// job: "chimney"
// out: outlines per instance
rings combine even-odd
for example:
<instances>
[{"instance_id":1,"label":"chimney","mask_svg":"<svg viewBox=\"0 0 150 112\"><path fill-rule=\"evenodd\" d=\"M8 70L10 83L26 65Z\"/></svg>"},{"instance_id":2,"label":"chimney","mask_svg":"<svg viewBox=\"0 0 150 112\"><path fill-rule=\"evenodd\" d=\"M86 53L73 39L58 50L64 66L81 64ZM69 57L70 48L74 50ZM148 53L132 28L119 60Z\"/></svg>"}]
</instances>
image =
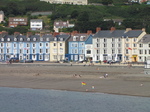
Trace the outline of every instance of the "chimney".
<instances>
[{"instance_id":1,"label":"chimney","mask_svg":"<svg viewBox=\"0 0 150 112\"><path fill-rule=\"evenodd\" d=\"M142 28L142 31L145 32L146 31L145 28Z\"/></svg>"},{"instance_id":2,"label":"chimney","mask_svg":"<svg viewBox=\"0 0 150 112\"><path fill-rule=\"evenodd\" d=\"M110 31L111 29L111 32L117 29L115 27L111 27Z\"/></svg>"},{"instance_id":3,"label":"chimney","mask_svg":"<svg viewBox=\"0 0 150 112\"><path fill-rule=\"evenodd\" d=\"M87 31L87 35L89 35L93 33L91 32L93 31L89 30Z\"/></svg>"},{"instance_id":4,"label":"chimney","mask_svg":"<svg viewBox=\"0 0 150 112\"><path fill-rule=\"evenodd\" d=\"M133 29L129 28L126 28L126 32L131 31Z\"/></svg>"},{"instance_id":5,"label":"chimney","mask_svg":"<svg viewBox=\"0 0 150 112\"><path fill-rule=\"evenodd\" d=\"M73 31L72 34L73 35L79 33L77 31Z\"/></svg>"},{"instance_id":6,"label":"chimney","mask_svg":"<svg viewBox=\"0 0 150 112\"><path fill-rule=\"evenodd\" d=\"M60 32L54 32L53 35L54 37L60 34L58 33Z\"/></svg>"},{"instance_id":7,"label":"chimney","mask_svg":"<svg viewBox=\"0 0 150 112\"><path fill-rule=\"evenodd\" d=\"M96 28L96 32L98 32L102 30L100 29L102 28L98 27Z\"/></svg>"},{"instance_id":8,"label":"chimney","mask_svg":"<svg viewBox=\"0 0 150 112\"><path fill-rule=\"evenodd\" d=\"M14 37L16 37L20 35L20 32L14 32Z\"/></svg>"},{"instance_id":9,"label":"chimney","mask_svg":"<svg viewBox=\"0 0 150 112\"><path fill-rule=\"evenodd\" d=\"M32 32L27 32L27 38L31 36L32 36Z\"/></svg>"}]
</instances>

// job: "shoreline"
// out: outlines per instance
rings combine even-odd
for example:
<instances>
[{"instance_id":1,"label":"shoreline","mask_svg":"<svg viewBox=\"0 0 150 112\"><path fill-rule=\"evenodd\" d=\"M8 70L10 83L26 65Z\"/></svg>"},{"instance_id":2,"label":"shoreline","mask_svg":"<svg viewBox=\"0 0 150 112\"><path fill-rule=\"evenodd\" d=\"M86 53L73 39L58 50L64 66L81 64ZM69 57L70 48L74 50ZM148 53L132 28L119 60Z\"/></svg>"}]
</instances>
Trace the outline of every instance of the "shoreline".
<instances>
[{"instance_id":1,"label":"shoreline","mask_svg":"<svg viewBox=\"0 0 150 112\"><path fill-rule=\"evenodd\" d=\"M18 65L12 65L0 66L0 87L21 88L39 89L56 90L67 91L86 92L90 92L106 94L123 95L129 96L150 97L150 89L149 91L150 83L150 77L149 75L145 75L143 71L144 68L140 67L133 67L129 69L130 68L124 67L119 68L114 67L110 67L86 66L87 67L81 66L48 66L36 65L38 66L32 65ZM106 78L102 77L107 72L109 76ZM74 74L81 75L81 77L75 77L73 76ZM86 85L82 86L81 82L86 82ZM91 87L94 86L94 89Z\"/></svg>"}]
</instances>

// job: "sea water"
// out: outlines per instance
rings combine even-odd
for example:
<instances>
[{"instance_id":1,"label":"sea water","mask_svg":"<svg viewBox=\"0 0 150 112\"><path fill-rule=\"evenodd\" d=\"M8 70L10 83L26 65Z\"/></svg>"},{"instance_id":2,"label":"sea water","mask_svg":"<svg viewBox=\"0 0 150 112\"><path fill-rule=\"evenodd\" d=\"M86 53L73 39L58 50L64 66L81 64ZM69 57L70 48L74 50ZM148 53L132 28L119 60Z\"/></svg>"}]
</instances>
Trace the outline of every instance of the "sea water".
<instances>
[{"instance_id":1,"label":"sea water","mask_svg":"<svg viewBox=\"0 0 150 112\"><path fill-rule=\"evenodd\" d=\"M52 90L36 89L18 88L14 88L0 87L0 112L150 112L150 97L141 97L133 96L115 95L98 93L82 92L61 91L57 90Z\"/></svg>"}]
</instances>

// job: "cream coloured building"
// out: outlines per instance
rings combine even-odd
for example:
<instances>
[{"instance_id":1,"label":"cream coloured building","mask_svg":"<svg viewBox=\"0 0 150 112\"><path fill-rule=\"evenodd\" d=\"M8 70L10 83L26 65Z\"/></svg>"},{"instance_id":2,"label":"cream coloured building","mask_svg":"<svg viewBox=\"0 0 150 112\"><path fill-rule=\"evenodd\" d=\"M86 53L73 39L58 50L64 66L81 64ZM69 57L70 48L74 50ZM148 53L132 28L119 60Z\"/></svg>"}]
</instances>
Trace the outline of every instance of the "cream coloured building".
<instances>
[{"instance_id":1,"label":"cream coloured building","mask_svg":"<svg viewBox=\"0 0 150 112\"><path fill-rule=\"evenodd\" d=\"M62 4L68 4L81 5L87 5L88 3L88 1L86 0L41 0L39 1L43 1L51 3Z\"/></svg>"},{"instance_id":2,"label":"cream coloured building","mask_svg":"<svg viewBox=\"0 0 150 112\"><path fill-rule=\"evenodd\" d=\"M3 20L4 22L4 12L2 11L0 11L0 24Z\"/></svg>"},{"instance_id":3,"label":"cream coloured building","mask_svg":"<svg viewBox=\"0 0 150 112\"><path fill-rule=\"evenodd\" d=\"M67 41L70 37L70 35L66 34L62 34L55 36L53 40L51 41L50 42L50 61L53 62L57 62L63 60L65 60L65 54L67 54L68 50L68 41Z\"/></svg>"}]
</instances>

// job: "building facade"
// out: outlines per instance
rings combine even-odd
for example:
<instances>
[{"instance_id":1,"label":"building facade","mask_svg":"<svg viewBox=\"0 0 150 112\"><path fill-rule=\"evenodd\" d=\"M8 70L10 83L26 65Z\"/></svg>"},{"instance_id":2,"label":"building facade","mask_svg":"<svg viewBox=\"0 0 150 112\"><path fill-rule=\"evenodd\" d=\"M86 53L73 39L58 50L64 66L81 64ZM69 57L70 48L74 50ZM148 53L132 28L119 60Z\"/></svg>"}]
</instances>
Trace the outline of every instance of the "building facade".
<instances>
[{"instance_id":1,"label":"building facade","mask_svg":"<svg viewBox=\"0 0 150 112\"><path fill-rule=\"evenodd\" d=\"M50 59L50 41L53 37L53 35L49 34L43 35L37 34L39 35L21 35L20 33L16 32L15 31L14 35L8 35L7 32L2 32L0 36L0 60L5 60L5 61L11 58L18 58L20 60L27 60L31 59L35 61L49 61Z\"/></svg>"},{"instance_id":2,"label":"building facade","mask_svg":"<svg viewBox=\"0 0 150 112\"><path fill-rule=\"evenodd\" d=\"M41 19L31 19L30 22L30 29L33 30L42 30L43 28L43 20Z\"/></svg>"},{"instance_id":3,"label":"building facade","mask_svg":"<svg viewBox=\"0 0 150 112\"><path fill-rule=\"evenodd\" d=\"M88 0L39 0L42 1L49 2L49 3L62 4L68 4L81 5L87 5L88 4Z\"/></svg>"},{"instance_id":4,"label":"building facade","mask_svg":"<svg viewBox=\"0 0 150 112\"><path fill-rule=\"evenodd\" d=\"M50 52L51 50L50 55L50 61L55 62L62 61L60 60L64 60L67 58L65 56L68 52L68 40L70 37L70 35L68 34L58 34L60 35L56 35L50 43Z\"/></svg>"},{"instance_id":5,"label":"building facade","mask_svg":"<svg viewBox=\"0 0 150 112\"><path fill-rule=\"evenodd\" d=\"M4 22L4 12L2 11L0 11L0 24L3 20Z\"/></svg>"},{"instance_id":6,"label":"building facade","mask_svg":"<svg viewBox=\"0 0 150 112\"><path fill-rule=\"evenodd\" d=\"M18 25L25 26L29 23L28 22L27 18L15 17L9 17L9 27L17 27Z\"/></svg>"}]
</instances>

